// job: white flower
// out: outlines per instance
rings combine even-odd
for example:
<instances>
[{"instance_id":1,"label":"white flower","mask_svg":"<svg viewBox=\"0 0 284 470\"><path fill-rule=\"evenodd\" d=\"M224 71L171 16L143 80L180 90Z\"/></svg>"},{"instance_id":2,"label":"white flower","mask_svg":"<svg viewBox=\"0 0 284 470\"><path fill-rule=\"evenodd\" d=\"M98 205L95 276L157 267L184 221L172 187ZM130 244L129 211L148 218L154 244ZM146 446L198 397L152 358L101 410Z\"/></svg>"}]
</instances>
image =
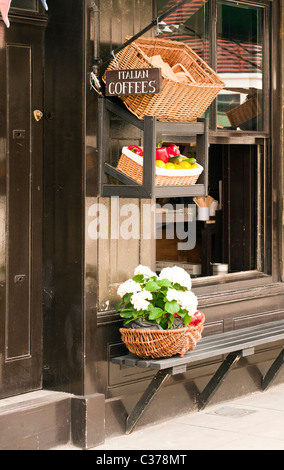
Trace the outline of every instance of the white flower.
<instances>
[{"instance_id":1,"label":"white flower","mask_svg":"<svg viewBox=\"0 0 284 470\"><path fill-rule=\"evenodd\" d=\"M178 301L179 297L179 295L181 291L178 291L174 289L169 289L166 296L168 301L170 301L174 300Z\"/></svg>"},{"instance_id":2,"label":"white flower","mask_svg":"<svg viewBox=\"0 0 284 470\"><path fill-rule=\"evenodd\" d=\"M145 277L154 277L152 276L158 277L155 275L157 274L152 271L151 271L149 267L141 265L140 265L135 268L134 275L137 275L141 274Z\"/></svg>"},{"instance_id":3,"label":"white flower","mask_svg":"<svg viewBox=\"0 0 284 470\"><path fill-rule=\"evenodd\" d=\"M183 268L175 266L171 267L163 268L158 278L159 280L163 279L167 279L171 282L173 283L177 283L182 286L187 288L189 291L191 288L191 277Z\"/></svg>"},{"instance_id":4,"label":"white flower","mask_svg":"<svg viewBox=\"0 0 284 470\"><path fill-rule=\"evenodd\" d=\"M187 310L189 315L194 315L194 314L197 310L198 302L197 298L193 292L189 291L184 292L180 291L180 297L178 301L178 302L182 309Z\"/></svg>"},{"instance_id":5,"label":"white flower","mask_svg":"<svg viewBox=\"0 0 284 470\"><path fill-rule=\"evenodd\" d=\"M197 310L198 301L197 298L193 292L189 291L178 291L174 289L169 289L166 296L168 301L176 300L182 310L187 310L190 316L191 315L192 316Z\"/></svg>"},{"instance_id":6,"label":"white flower","mask_svg":"<svg viewBox=\"0 0 284 470\"><path fill-rule=\"evenodd\" d=\"M142 289L139 283L136 282L131 279L130 279L126 281L119 286L117 292L120 297L123 298L123 296L127 293L133 293L141 291Z\"/></svg>"},{"instance_id":7,"label":"white flower","mask_svg":"<svg viewBox=\"0 0 284 470\"><path fill-rule=\"evenodd\" d=\"M147 309L150 303L145 299L152 300L152 294L149 292L144 290L144 291L134 293L131 298L131 302L136 310L147 310Z\"/></svg>"}]
</instances>

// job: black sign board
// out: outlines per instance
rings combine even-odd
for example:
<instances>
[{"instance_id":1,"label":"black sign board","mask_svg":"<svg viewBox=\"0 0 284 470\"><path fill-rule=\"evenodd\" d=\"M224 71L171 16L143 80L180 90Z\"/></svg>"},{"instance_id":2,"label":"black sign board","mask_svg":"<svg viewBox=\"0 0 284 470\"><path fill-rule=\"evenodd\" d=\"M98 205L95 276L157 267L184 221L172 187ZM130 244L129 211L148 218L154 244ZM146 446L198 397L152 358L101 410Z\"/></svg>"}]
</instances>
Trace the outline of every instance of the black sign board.
<instances>
[{"instance_id":1,"label":"black sign board","mask_svg":"<svg viewBox=\"0 0 284 470\"><path fill-rule=\"evenodd\" d=\"M106 96L134 95L153 94L159 93L161 90L161 69L157 68L145 68L141 69L114 70L106 72Z\"/></svg>"}]
</instances>

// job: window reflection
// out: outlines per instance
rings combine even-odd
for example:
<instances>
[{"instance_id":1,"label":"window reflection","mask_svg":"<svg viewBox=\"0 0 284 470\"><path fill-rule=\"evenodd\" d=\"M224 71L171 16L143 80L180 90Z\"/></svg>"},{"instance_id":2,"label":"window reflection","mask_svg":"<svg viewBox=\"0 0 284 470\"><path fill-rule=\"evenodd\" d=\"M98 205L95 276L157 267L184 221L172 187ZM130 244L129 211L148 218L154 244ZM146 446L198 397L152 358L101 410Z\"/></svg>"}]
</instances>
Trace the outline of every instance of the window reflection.
<instances>
[{"instance_id":1,"label":"window reflection","mask_svg":"<svg viewBox=\"0 0 284 470\"><path fill-rule=\"evenodd\" d=\"M195 51L203 60L209 64L209 49L207 21L207 0L191 0L186 2L166 18L163 23L159 25L158 32L159 37L163 39L170 39L180 41L185 43ZM158 15L164 13L177 3L175 0L169 1L158 0Z\"/></svg>"},{"instance_id":2,"label":"window reflection","mask_svg":"<svg viewBox=\"0 0 284 470\"><path fill-rule=\"evenodd\" d=\"M263 8L254 6L242 5L231 2L219 1L217 12L217 72L226 84L226 89L221 92L218 97L218 112L217 119L218 127L248 130L263 130L262 115L263 104L262 100L263 78L262 68L263 58Z\"/></svg>"},{"instance_id":3,"label":"window reflection","mask_svg":"<svg viewBox=\"0 0 284 470\"><path fill-rule=\"evenodd\" d=\"M16 8L24 10L33 10L31 11L37 10L37 1L35 0L12 0L11 4L11 8Z\"/></svg>"},{"instance_id":4,"label":"window reflection","mask_svg":"<svg viewBox=\"0 0 284 470\"><path fill-rule=\"evenodd\" d=\"M209 18L209 10L210 0L189 0L165 18L164 22L160 24L157 33L160 38L182 41L190 47L206 62L211 66L216 65L218 75L226 84L225 89L220 92L217 98L217 127L221 129L256 130L263 130L263 52L263 34L264 8L256 6L241 4L237 2L221 0L217 2L217 16L216 45L211 37L212 23ZM164 13L175 4L176 0L158 0L158 16Z\"/></svg>"}]
</instances>

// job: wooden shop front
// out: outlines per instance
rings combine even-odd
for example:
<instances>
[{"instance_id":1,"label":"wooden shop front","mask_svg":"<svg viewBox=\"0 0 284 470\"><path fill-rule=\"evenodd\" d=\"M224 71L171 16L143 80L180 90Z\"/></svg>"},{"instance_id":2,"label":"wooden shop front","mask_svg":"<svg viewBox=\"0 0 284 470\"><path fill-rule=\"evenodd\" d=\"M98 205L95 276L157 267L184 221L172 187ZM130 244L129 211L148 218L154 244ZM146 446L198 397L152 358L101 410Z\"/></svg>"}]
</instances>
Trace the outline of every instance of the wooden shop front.
<instances>
[{"instance_id":1,"label":"wooden shop front","mask_svg":"<svg viewBox=\"0 0 284 470\"><path fill-rule=\"evenodd\" d=\"M9 12L10 28L0 21L1 95L7 98L0 100L0 182L1 186L0 289L0 449L45 449L70 441L82 448L96 446L112 435L124 433L126 418L153 378L154 370L117 363L113 359L127 353L119 332L122 321L115 309L119 284L132 276L136 266L141 264L159 272L164 266L183 266L192 275L192 290L197 295L199 308L205 315L204 339L244 330L248 327L267 328L274 322L284 320L283 245L282 56L279 39L282 28L282 2L277 0L250 2L215 0L164 1L160 0L47 1L48 9L38 0L13 0ZM146 27L143 39L174 41L185 43L214 70L225 85L195 123L160 120L156 114L141 120L116 97L105 95L104 73L109 64L118 61L117 48ZM204 358L170 379L161 390L154 406L145 411L139 425L147 426L197 407L197 397L222 362L227 351L224 347L218 356ZM260 390L262 377L282 350L283 342L278 336L274 341L254 344L254 354L242 356L213 397L216 402ZM177 144L185 155L196 158L204 170L195 184L155 186L153 151L159 140ZM116 169L123 148L133 144L146 148L142 185ZM214 203L204 219L195 201L206 204L213 199ZM196 230L194 243L187 245L192 219ZM284 372L281 368L273 383L283 382Z\"/></svg>"}]
</instances>

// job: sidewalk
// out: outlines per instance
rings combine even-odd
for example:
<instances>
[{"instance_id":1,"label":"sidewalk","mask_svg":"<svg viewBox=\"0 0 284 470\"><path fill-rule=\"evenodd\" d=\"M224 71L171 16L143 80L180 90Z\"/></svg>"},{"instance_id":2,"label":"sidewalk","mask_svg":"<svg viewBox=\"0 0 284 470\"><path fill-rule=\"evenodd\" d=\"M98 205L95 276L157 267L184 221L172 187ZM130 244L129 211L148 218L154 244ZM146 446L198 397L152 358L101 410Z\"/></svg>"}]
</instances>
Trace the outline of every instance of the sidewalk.
<instances>
[{"instance_id":1,"label":"sidewalk","mask_svg":"<svg viewBox=\"0 0 284 470\"><path fill-rule=\"evenodd\" d=\"M160 424L150 426L134 431L129 435L123 435L107 439L105 444L89 449L94 451L133 450L171 450L175 451L182 450L284 450L284 383L270 388L264 392L259 392L239 398L210 406L200 412L189 413L164 422ZM67 446L59 447L53 450L67 450ZM70 450L80 450L69 445Z\"/></svg>"}]
</instances>

